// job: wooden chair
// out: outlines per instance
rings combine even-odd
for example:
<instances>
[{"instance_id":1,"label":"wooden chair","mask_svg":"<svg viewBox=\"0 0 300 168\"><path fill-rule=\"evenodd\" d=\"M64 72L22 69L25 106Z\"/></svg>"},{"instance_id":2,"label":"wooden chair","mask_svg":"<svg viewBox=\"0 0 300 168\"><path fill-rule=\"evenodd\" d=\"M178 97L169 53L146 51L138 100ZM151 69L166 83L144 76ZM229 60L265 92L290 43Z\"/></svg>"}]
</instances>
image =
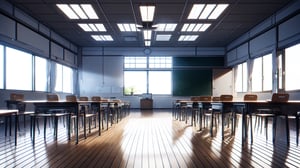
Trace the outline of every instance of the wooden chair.
<instances>
[{"instance_id":1,"label":"wooden chair","mask_svg":"<svg viewBox=\"0 0 300 168\"><path fill-rule=\"evenodd\" d=\"M274 93L273 95L272 93L272 98L270 102L270 107L266 108L261 108L257 109L256 118L257 116L260 120L261 126L264 119L265 132L266 136L266 140L268 140L268 122L270 118L273 119L273 144L275 144L276 130L276 124L277 116L282 112L280 107L280 103L283 103L288 101L289 99L289 94L283 93ZM289 133L288 135L289 130L288 130L287 131L287 136L288 140L286 141L289 141ZM286 115L287 129L288 129L288 123L288 119Z\"/></svg>"},{"instance_id":2,"label":"wooden chair","mask_svg":"<svg viewBox=\"0 0 300 168\"><path fill-rule=\"evenodd\" d=\"M228 127L229 127L229 120L231 117L227 115L231 115L232 114L232 110L231 106L229 107L228 107L223 104L224 107L219 106L215 106L215 108L212 104L211 111L211 126L210 126L211 131L211 135L212 137L212 132L214 124L214 119L216 124L217 122L216 120L217 118L219 122L219 117L221 113L221 110L223 110L222 112L224 116L225 116L223 122L226 121L226 119L225 118L227 118L227 122L226 122ZM212 100L223 102L231 102L233 100L233 96L231 95L229 95L225 94L227 95L222 95L219 97L212 98L214 99ZM225 125L226 124L222 123L223 124Z\"/></svg>"},{"instance_id":3,"label":"wooden chair","mask_svg":"<svg viewBox=\"0 0 300 168\"><path fill-rule=\"evenodd\" d=\"M47 121L49 118L51 122L52 120L54 131L54 140L57 140L58 126L58 118L62 118L71 115L65 111L61 109L57 109L53 110L39 111L33 114L31 114L31 130L35 130L33 128L33 123L38 122L39 117L44 119L44 138L46 138L46 131L47 125ZM46 97L48 102L54 102L59 101L59 96L56 94L47 94L47 96ZM70 123L70 119L68 119L67 122L67 130L69 133ZM32 135L34 138L35 134L34 131ZM68 133L68 137L70 140L70 136Z\"/></svg>"},{"instance_id":4,"label":"wooden chair","mask_svg":"<svg viewBox=\"0 0 300 168\"><path fill-rule=\"evenodd\" d=\"M199 101L201 102L201 106L199 108L199 126L201 131L202 129L202 119L205 127L205 122L207 117L210 116L211 116L211 111L210 113L211 107L211 106L210 102L212 101L212 97L210 96L199 96Z\"/></svg>"},{"instance_id":5,"label":"wooden chair","mask_svg":"<svg viewBox=\"0 0 300 168\"><path fill-rule=\"evenodd\" d=\"M11 93L10 96L10 101L14 101L15 107L7 107L10 109L14 108L18 109L19 121L18 119L19 124L18 122L18 128L20 131L20 116L22 116L23 120L23 125L25 130L26 128L26 116L31 116L29 115L34 114L34 111L27 111L26 108L26 103L22 102L24 101L24 94L15 93Z\"/></svg>"},{"instance_id":6,"label":"wooden chair","mask_svg":"<svg viewBox=\"0 0 300 168\"><path fill-rule=\"evenodd\" d=\"M233 110L232 121L233 119L233 133L235 133L235 131L237 124L236 124L238 120L242 115L242 110L248 110L250 109L245 109L245 107L241 108L240 108ZM246 115L247 121L245 122L247 122L245 126L246 127L245 130L248 130L249 126L250 123L251 142L252 144L253 142L253 138L252 121L252 111L244 111L244 112ZM256 94L245 94L243 98L243 100L248 102L251 101L257 101L258 97ZM252 110L251 108L250 110Z\"/></svg>"},{"instance_id":7,"label":"wooden chair","mask_svg":"<svg viewBox=\"0 0 300 168\"><path fill-rule=\"evenodd\" d=\"M88 119L89 121L89 133L91 133L91 125L92 119L94 119L95 127L96 129L96 119L97 111L95 111L93 110L95 109L90 107L90 102L89 104L81 105L80 112L83 113L84 117L84 122L85 124L86 122L85 120ZM79 97L79 101L88 101L88 97Z\"/></svg>"}]
</instances>

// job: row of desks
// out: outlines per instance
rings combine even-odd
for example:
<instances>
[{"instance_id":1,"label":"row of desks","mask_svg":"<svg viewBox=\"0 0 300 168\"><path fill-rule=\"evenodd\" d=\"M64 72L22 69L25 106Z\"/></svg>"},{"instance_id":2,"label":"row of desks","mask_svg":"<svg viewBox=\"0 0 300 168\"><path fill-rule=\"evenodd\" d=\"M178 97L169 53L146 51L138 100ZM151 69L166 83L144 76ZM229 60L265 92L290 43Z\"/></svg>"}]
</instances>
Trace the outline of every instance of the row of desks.
<instances>
[{"instance_id":1,"label":"row of desks","mask_svg":"<svg viewBox=\"0 0 300 168\"><path fill-rule=\"evenodd\" d=\"M180 104L186 104L190 107L192 107L192 104L196 105L199 109L200 112L199 115L203 115L203 110L207 108L211 108L211 110L216 110L220 111L222 120L221 133L223 141L224 139L224 118L226 113L226 111L227 113L229 108L231 112L236 112L239 108L242 115L242 145L247 139L247 134L246 115L250 115L256 111L256 109L261 108L275 108L273 107L279 108L281 112L279 115L289 116L290 115L300 117L296 115L299 110L300 112L300 101L298 100L292 100L285 102L273 102L269 100L246 101L241 100L225 101L215 101L217 102L211 101L196 101L186 100L182 100L177 102L178 103L180 108ZM200 116L199 123L201 129L202 123L202 116ZM210 131L211 133L212 136L212 127ZM297 133L298 135L298 131L297 129Z\"/></svg>"},{"instance_id":2,"label":"row of desks","mask_svg":"<svg viewBox=\"0 0 300 168\"><path fill-rule=\"evenodd\" d=\"M34 106L34 112L37 113L45 111L49 111L58 109L67 111L71 111L76 115L75 134L75 139L76 137L75 143L78 144L79 138L79 130L78 126L79 120L79 109L80 105L89 105L93 104L98 106L100 111L104 104L108 107L106 108L115 107L119 107L129 103L128 102L110 101L73 101L75 102L67 101L56 101L36 100L21 101L11 100L7 100L6 102L7 104L8 109L9 108L13 105L15 105L19 103L33 104ZM99 126L99 136L101 133L101 126L100 121L101 123L100 113L98 118L99 122L98 124ZM34 140L33 138L33 142L34 144Z\"/></svg>"}]
</instances>

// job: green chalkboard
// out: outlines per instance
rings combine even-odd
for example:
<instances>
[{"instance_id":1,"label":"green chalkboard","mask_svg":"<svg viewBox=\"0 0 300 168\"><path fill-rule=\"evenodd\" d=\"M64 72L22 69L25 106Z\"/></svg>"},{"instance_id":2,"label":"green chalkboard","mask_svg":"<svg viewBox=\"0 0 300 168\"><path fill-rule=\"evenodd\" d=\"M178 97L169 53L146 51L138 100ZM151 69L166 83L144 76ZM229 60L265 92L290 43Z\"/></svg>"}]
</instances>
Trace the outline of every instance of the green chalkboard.
<instances>
[{"instance_id":1,"label":"green chalkboard","mask_svg":"<svg viewBox=\"0 0 300 168\"><path fill-rule=\"evenodd\" d=\"M173 70L172 76L173 90L173 96L193 96L208 95L212 95L212 70L210 69L203 69L185 70L181 69L183 70Z\"/></svg>"}]
</instances>

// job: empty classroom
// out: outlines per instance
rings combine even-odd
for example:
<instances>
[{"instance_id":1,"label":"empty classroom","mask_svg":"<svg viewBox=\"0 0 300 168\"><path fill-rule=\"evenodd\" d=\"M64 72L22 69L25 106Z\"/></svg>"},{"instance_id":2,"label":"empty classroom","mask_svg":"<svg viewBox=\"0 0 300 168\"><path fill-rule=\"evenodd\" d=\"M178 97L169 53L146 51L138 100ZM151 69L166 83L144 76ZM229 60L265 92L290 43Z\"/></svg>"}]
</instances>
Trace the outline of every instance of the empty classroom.
<instances>
[{"instance_id":1,"label":"empty classroom","mask_svg":"<svg viewBox=\"0 0 300 168\"><path fill-rule=\"evenodd\" d=\"M117 0L0 0L0 167L136 167L140 168L185 167L300 167L299 127L300 103L300 1L295 0Z\"/></svg>"}]
</instances>

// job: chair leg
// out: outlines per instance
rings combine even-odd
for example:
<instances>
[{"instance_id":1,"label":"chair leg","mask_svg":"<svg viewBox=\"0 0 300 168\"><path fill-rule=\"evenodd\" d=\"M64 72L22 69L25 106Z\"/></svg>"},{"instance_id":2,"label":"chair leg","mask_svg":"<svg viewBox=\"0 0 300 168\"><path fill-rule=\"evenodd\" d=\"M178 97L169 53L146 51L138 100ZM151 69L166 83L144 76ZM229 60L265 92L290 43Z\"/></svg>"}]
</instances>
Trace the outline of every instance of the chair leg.
<instances>
[{"instance_id":1,"label":"chair leg","mask_svg":"<svg viewBox=\"0 0 300 168\"><path fill-rule=\"evenodd\" d=\"M297 113L296 118L296 143L298 147L299 139L299 116Z\"/></svg>"},{"instance_id":2,"label":"chair leg","mask_svg":"<svg viewBox=\"0 0 300 168\"><path fill-rule=\"evenodd\" d=\"M286 125L286 136L287 140L286 138L287 142L288 147L290 143L290 141L289 143L290 139L289 128L289 120L287 115L285 115Z\"/></svg>"}]
</instances>

